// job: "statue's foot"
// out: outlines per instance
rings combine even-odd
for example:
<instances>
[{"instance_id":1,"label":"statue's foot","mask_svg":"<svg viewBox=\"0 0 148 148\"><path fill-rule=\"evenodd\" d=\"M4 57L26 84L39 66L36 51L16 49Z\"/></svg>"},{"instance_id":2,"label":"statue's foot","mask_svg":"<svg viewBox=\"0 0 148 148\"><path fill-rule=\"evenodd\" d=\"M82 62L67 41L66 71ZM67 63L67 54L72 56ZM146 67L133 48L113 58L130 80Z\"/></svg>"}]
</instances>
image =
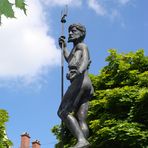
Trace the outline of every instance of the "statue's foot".
<instances>
[{"instance_id":1,"label":"statue's foot","mask_svg":"<svg viewBox=\"0 0 148 148\"><path fill-rule=\"evenodd\" d=\"M88 141L80 141L73 147L70 148L89 148L90 144Z\"/></svg>"}]
</instances>

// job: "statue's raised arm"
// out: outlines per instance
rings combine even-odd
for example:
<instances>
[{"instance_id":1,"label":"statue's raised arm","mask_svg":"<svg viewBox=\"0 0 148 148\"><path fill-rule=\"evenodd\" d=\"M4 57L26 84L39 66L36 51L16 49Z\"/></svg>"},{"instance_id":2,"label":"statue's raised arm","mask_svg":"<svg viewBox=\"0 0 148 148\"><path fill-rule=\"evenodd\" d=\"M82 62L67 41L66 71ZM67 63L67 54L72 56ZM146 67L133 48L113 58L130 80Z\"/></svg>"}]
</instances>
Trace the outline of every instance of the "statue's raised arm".
<instances>
[{"instance_id":1,"label":"statue's raised arm","mask_svg":"<svg viewBox=\"0 0 148 148\"><path fill-rule=\"evenodd\" d=\"M59 39L59 45L62 50L63 48L63 54L65 58L66 61L68 61L69 54L69 50L68 52L66 43L65 39L65 36L61 36Z\"/></svg>"}]
</instances>

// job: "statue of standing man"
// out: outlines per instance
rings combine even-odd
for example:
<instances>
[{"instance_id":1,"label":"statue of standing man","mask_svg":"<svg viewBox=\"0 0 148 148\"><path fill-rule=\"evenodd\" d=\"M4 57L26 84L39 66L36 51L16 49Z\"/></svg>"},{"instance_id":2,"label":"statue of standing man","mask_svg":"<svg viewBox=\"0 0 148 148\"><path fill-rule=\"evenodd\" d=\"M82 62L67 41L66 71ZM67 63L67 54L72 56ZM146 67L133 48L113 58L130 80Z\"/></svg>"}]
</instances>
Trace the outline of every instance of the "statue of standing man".
<instances>
[{"instance_id":1,"label":"statue of standing man","mask_svg":"<svg viewBox=\"0 0 148 148\"><path fill-rule=\"evenodd\" d=\"M58 115L78 141L76 145L71 148L86 148L90 145L87 139L89 135L89 130L87 125L86 120L88 109L89 103L88 105L89 98L91 98L93 94L94 90L90 79L88 75L88 72L89 66L91 62L87 45L83 42L86 34L86 29L83 25L79 24L73 24L69 26L69 33L68 42L72 42L73 44L73 48L70 53L67 49L65 38L62 35L59 39L59 44L62 49L63 46L63 52L66 62L67 60L69 71L66 77L71 83L66 92L63 98L58 111Z\"/></svg>"}]
</instances>

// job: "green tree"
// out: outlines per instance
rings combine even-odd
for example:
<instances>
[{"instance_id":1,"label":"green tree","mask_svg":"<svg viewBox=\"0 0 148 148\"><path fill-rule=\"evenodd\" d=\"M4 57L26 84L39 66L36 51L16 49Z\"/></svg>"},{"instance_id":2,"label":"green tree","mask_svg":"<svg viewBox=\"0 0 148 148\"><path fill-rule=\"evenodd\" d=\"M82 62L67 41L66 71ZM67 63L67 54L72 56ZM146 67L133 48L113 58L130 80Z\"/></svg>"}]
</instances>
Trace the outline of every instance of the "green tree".
<instances>
[{"instance_id":1,"label":"green tree","mask_svg":"<svg viewBox=\"0 0 148 148\"><path fill-rule=\"evenodd\" d=\"M0 0L0 24L1 22L1 16L3 15L9 18L15 18L14 9L13 11L13 6L14 6L24 11L25 15L26 13L26 6L25 8L26 5L24 1L25 0L15 0L15 3L10 3L9 0Z\"/></svg>"},{"instance_id":2,"label":"green tree","mask_svg":"<svg viewBox=\"0 0 148 148\"><path fill-rule=\"evenodd\" d=\"M109 147L118 148L148 148L148 108L147 110L148 102L148 57L144 55L144 50L140 49L135 53L131 52L127 53L118 54L115 49L109 50L110 54L106 59L108 65L104 67L98 75L90 75L95 90L94 97L90 101L90 107L88 115L88 120L90 131L90 135L89 139L92 148L111 148ZM56 136L59 142L55 147L60 148L61 136L60 130L60 126L55 126L52 130ZM65 148L71 146L75 141L73 137L69 134L65 134ZM65 133L69 133L66 128Z\"/></svg>"},{"instance_id":3,"label":"green tree","mask_svg":"<svg viewBox=\"0 0 148 148\"><path fill-rule=\"evenodd\" d=\"M9 146L12 146L12 142L7 138L6 132L6 128L5 124L8 120L9 116L8 118L8 113L4 110L0 109L0 148L9 148Z\"/></svg>"}]
</instances>

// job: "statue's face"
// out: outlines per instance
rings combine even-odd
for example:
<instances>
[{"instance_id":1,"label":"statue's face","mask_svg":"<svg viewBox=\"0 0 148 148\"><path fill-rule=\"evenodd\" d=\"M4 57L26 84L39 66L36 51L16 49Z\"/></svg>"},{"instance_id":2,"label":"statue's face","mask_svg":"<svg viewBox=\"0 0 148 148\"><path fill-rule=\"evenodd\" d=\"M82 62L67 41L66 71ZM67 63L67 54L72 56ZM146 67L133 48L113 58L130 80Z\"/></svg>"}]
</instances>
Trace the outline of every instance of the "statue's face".
<instances>
[{"instance_id":1,"label":"statue's face","mask_svg":"<svg viewBox=\"0 0 148 148\"><path fill-rule=\"evenodd\" d=\"M79 30L75 27L71 28L69 31L69 35L68 42L73 42L77 40L81 37L81 33L82 34L80 30Z\"/></svg>"}]
</instances>

